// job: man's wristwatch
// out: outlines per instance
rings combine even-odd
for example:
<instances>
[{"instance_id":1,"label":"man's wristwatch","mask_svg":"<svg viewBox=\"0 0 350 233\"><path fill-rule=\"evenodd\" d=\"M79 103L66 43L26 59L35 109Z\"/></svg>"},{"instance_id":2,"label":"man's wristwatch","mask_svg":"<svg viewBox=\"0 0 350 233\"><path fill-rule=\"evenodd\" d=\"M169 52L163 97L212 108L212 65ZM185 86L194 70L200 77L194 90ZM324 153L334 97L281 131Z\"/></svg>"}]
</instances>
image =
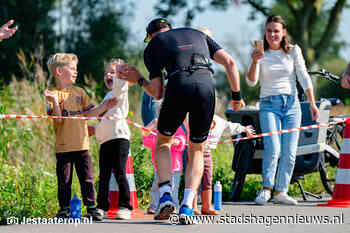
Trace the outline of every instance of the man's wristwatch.
<instances>
[{"instance_id":1,"label":"man's wristwatch","mask_svg":"<svg viewBox=\"0 0 350 233\"><path fill-rule=\"evenodd\" d=\"M146 80L145 78L141 77L137 82L140 87L142 87L144 83Z\"/></svg>"}]
</instances>

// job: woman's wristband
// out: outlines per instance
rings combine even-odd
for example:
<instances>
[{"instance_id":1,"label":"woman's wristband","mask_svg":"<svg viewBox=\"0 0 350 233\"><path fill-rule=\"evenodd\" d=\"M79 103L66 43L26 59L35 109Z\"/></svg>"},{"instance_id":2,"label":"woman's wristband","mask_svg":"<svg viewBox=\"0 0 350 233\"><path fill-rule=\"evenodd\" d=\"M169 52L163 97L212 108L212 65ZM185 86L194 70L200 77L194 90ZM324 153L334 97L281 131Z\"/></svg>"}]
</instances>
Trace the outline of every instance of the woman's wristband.
<instances>
[{"instance_id":1,"label":"woman's wristband","mask_svg":"<svg viewBox=\"0 0 350 233\"><path fill-rule=\"evenodd\" d=\"M232 91L232 100L234 100L238 101L242 99L240 91L236 92Z\"/></svg>"}]
</instances>

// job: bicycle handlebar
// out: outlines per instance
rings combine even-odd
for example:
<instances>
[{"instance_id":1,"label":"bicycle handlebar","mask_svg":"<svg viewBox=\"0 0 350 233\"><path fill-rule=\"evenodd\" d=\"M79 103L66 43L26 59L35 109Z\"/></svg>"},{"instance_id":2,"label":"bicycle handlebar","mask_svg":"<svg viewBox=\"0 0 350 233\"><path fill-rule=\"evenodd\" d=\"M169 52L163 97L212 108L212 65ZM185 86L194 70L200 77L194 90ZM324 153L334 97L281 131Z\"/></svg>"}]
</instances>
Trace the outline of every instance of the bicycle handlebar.
<instances>
[{"instance_id":1,"label":"bicycle handlebar","mask_svg":"<svg viewBox=\"0 0 350 233\"><path fill-rule=\"evenodd\" d=\"M311 75L317 75L323 78L325 78L331 81L336 83L340 81L340 77L331 73L324 69L321 69L317 71L309 71L307 72Z\"/></svg>"}]
</instances>

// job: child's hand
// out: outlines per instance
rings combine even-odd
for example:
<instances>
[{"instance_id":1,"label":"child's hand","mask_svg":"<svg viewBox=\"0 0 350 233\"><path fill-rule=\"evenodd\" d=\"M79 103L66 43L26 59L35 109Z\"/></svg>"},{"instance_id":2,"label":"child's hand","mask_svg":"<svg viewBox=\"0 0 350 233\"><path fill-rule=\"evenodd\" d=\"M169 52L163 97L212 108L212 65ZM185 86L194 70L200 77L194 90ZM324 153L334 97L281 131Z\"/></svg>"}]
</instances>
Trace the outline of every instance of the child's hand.
<instances>
[{"instance_id":1,"label":"child's hand","mask_svg":"<svg viewBox=\"0 0 350 233\"><path fill-rule=\"evenodd\" d=\"M53 103L58 103L58 98L56 94L54 93L56 92L50 91L46 89L44 92L44 95L47 101Z\"/></svg>"},{"instance_id":2,"label":"child's hand","mask_svg":"<svg viewBox=\"0 0 350 233\"><path fill-rule=\"evenodd\" d=\"M95 127L93 126L88 125L88 135L89 137L95 134Z\"/></svg>"},{"instance_id":3,"label":"child's hand","mask_svg":"<svg viewBox=\"0 0 350 233\"><path fill-rule=\"evenodd\" d=\"M246 132L248 136L255 135L256 133L252 126L253 125L248 125L250 126L246 126L245 129L245 134Z\"/></svg>"},{"instance_id":4,"label":"child's hand","mask_svg":"<svg viewBox=\"0 0 350 233\"><path fill-rule=\"evenodd\" d=\"M117 105L118 101L119 100L115 97L111 98L110 98L104 101L103 104L105 106L106 110L108 110L112 108Z\"/></svg>"}]
</instances>

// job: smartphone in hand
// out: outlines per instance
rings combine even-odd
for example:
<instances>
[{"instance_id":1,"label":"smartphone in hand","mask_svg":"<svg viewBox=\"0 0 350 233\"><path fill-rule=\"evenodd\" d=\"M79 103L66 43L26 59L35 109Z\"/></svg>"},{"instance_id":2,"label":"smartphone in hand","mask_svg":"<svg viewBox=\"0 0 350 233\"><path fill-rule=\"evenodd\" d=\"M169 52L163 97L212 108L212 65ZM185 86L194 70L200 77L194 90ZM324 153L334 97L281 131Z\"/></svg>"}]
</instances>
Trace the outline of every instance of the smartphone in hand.
<instances>
[{"instance_id":1,"label":"smartphone in hand","mask_svg":"<svg viewBox=\"0 0 350 233\"><path fill-rule=\"evenodd\" d=\"M256 49L262 52L263 54L264 50L264 44L263 40L255 40L254 43L255 49Z\"/></svg>"}]
</instances>

